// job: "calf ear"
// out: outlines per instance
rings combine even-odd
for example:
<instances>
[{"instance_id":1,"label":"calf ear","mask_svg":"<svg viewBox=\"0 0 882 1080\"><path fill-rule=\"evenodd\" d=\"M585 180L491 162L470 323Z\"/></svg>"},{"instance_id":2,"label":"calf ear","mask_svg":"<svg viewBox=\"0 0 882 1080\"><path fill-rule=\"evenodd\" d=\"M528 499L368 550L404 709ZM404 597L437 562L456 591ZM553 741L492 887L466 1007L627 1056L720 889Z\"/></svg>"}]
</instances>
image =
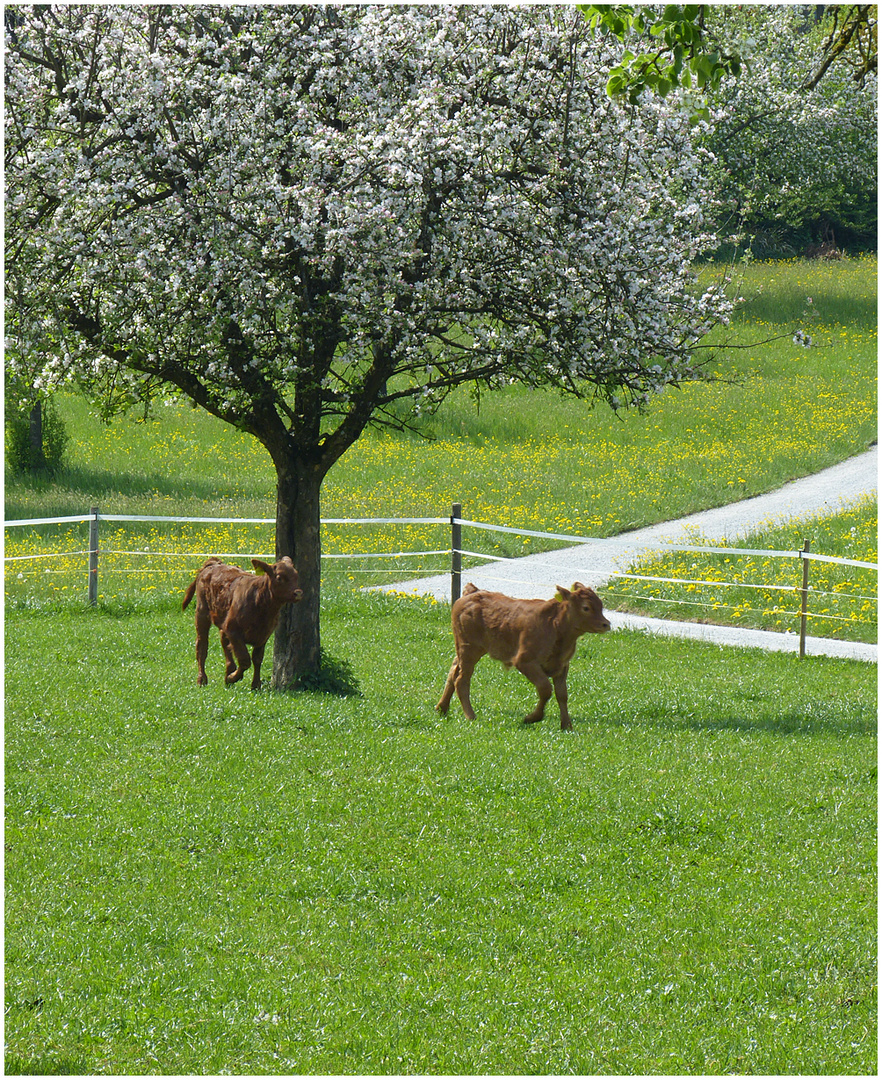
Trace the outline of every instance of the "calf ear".
<instances>
[{"instance_id":1,"label":"calf ear","mask_svg":"<svg viewBox=\"0 0 882 1080\"><path fill-rule=\"evenodd\" d=\"M565 602L569 600L571 593L566 589L559 585L556 586L557 591L555 599Z\"/></svg>"},{"instance_id":2,"label":"calf ear","mask_svg":"<svg viewBox=\"0 0 882 1080\"><path fill-rule=\"evenodd\" d=\"M266 574L273 578L274 575L274 567L262 560L252 558L252 564L258 574Z\"/></svg>"}]
</instances>

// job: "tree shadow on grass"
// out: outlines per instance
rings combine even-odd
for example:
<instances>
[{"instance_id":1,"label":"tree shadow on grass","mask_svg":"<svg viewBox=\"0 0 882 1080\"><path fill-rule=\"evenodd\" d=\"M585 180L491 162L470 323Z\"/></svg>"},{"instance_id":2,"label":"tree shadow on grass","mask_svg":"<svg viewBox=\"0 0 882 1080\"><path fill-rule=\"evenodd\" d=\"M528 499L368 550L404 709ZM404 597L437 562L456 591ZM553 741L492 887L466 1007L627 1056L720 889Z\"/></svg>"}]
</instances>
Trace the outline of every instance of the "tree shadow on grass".
<instances>
[{"instance_id":1,"label":"tree shadow on grass","mask_svg":"<svg viewBox=\"0 0 882 1080\"><path fill-rule=\"evenodd\" d=\"M217 502L219 495L216 485L208 479L203 480L195 472L173 477L163 473L138 470L122 476L119 471L108 471L77 466L60 472L51 480L36 477L16 478L14 483L7 482L5 509L7 520L32 517L33 497L42 496L41 516L53 517L88 513L91 505L100 505L103 500L118 501L120 497L140 499L168 497L178 503L190 500L212 503Z\"/></svg>"},{"instance_id":2,"label":"tree shadow on grass","mask_svg":"<svg viewBox=\"0 0 882 1080\"><path fill-rule=\"evenodd\" d=\"M780 736L807 736L830 735L845 737L860 735L873 736L877 730L877 715L865 709L846 706L840 709L785 707L775 712L763 711L751 714L746 708L743 712L728 706L714 716L698 716L671 710L640 710L630 715L608 714L603 721L605 725L622 727L644 725L676 732L686 730L707 732L728 731L750 734L768 734Z\"/></svg>"},{"instance_id":3,"label":"tree shadow on grass","mask_svg":"<svg viewBox=\"0 0 882 1080\"><path fill-rule=\"evenodd\" d=\"M298 675L289 690L295 692L321 693L339 697L363 697L359 682L350 663L345 660L332 656L322 649L319 668L317 672Z\"/></svg>"}]
</instances>

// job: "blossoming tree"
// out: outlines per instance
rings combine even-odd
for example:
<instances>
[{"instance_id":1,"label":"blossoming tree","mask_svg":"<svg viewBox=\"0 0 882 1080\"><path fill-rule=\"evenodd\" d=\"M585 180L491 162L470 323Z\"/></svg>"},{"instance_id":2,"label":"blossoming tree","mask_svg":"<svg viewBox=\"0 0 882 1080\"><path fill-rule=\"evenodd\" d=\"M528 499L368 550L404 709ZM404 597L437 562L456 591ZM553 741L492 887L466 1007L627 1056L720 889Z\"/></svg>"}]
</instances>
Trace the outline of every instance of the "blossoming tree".
<instances>
[{"instance_id":1,"label":"blossoming tree","mask_svg":"<svg viewBox=\"0 0 882 1080\"><path fill-rule=\"evenodd\" d=\"M719 39L739 49L749 69L749 77L725 80L709 98L713 123L702 130L697 140L710 152L716 164L720 202L748 234L759 234L775 244L776 234L802 244L823 238L825 228L866 243L876 236L878 191L877 78L869 56L842 47L834 64L828 50L835 26L855 26L854 41L863 23L850 22L854 8L843 8L843 23L810 18L804 6L782 5L714 6L709 20Z\"/></svg>"},{"instance_id":2,"label":"blossoming tree","mask_svg":"<svg viewBox=\"0 0 882 1080\"><path fill-rule=\"evenodd\" d=\"M47 388L72 377L102 393L108 410L173 390L262 442L277 469L276 555L293 557L306 599L286 609L275 639L274 686L319 666L320 490L325 474L371 423L399 426L462 383L495 388L515 380L626 406L702 373L694 347L729 311L719 291L696 291L689 261L712 241L704 227L706 198L687 116L655 97L633 106L609 99L604 90L615 59L574 8L262 6L86 6L17 8L7 22L7 321L12 366Z\"/></svg>"}]
</instances>

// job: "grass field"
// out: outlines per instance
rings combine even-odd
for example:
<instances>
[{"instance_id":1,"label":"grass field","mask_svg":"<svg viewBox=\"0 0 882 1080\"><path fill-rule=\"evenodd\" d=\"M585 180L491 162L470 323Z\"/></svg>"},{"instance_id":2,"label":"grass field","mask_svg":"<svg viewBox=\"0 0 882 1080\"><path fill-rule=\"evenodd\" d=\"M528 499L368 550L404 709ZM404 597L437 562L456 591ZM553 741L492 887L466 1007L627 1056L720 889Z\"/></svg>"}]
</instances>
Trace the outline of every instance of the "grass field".
<instances>
[{"instance_id":1,"label":"grass field","mask_svg":"<svg viewBox=\"0 0 882 1080\"><path fill-rule=\"evenodd\" d=\"M466 390L453 394L435 417L423 420L424 436L369 433L332 470L323 488L324 517L443 517L457 500L467 518L533 530L604 536L763 492L864 450L876 438L876 259L862 257L833 264L798 262L750 265L737 271L745 303L727 336L735 346L772 339L770 343L717 355L711 368L727 381L691 385L660 397L645 415L615 416L605 407L594 410L575 400L513 388L482 397L479 410ZM274 478L267 454L253 440L185 405L170 403L145 420L132 415L105 427L78 397L59 402L73 439L68 468L52 484L7 475L6 508L8 519L84 514L95 503L104 513L273 518ZM185 587L206 552L240 555L273 553L272 527L129 525L104 526L100 600L130 608ZM9 606L81 601L86 577L85 555L62 560L7 563L6 598ZM439 550L450 543L445 528L325 527L324 552ZM385 583L445 568L444 558L422 557L394 563L326 562L325 588ZM85 550L87 533L84 526L7 531L7 556ZM513 556L538 550L542 540L484 533L481 550ZM807 350L791 340L795 327L807 327L816 344ZM832 626L816 619L813 633L826 634ZM131 557L112 554L132 550L154 555Z\"/></svg>"},{"instance_id":2,"label":"grass field","mask_svg":"<svg viewBox=\"0 0 882 1080\"><path fill-rule=\"evenodd\" d=\"M448 514L451 502L460 501L468 517L538 529L604 536L765 491L865 449L876 437L876 259L862 258L834 264L802 263L745 266L739 286L746 302L726 335L734 346L776 338L769 343L718 355L709 368L731 382L691 384L661 396L646 413L618 417L605 407L593 410L577 400L515 388L483 396L478 410L467 389L451 395L435 417L422 422L425 436L370 433L347 452L323 485L323 512L326 517L433 516ZM274 477L267 454L254 440L187 406L170 404L145 421L133 414L105 427L80 399L68 398L60 402L73 439L68 470L53 484L7 477L7 517L51 517L84 512L96 500L105 512L260 517L274 515ZM795 327L809 327L817 345L806 350L790 340Z\"/></svg>"},{"instance_id":3,"label":"grass field","mask_svg":"<svg viewBox=\"0 0 882 1080\"><path fill-rule=\"evenodd\" d=\"M329 600L323 613L325 642L354 665L360 696L283 695L222 686L220 646L213 640L206 688L196 688L191 619L172 608L120 617L108 611L16 613L6 624L6 1070L45 1073L605 1073L876 1074L875 667L855 662L795 658L619 634L582 643L569 680L574 733L561 733L552 714L536 728L519 723L534 693L525 680L485 661L474 677L475 722L434 714L452 645L444 606L375 596Z\"/></svg>"},{"instance_id":4,"label":"grass field","mask_svg":"<svg viewBox=\"0 0 882 1080\"><path fill-rule=\"evenodd\" d=\"M253 1074L876 1074L876 665L723 648L623 632L582 641L569 677L573 733L560 733L552 706L543 725L520 724L534 692L523 678L485 660L472 681L477 721L434 713L453 650L446 605L356 592L355 565L330 563L323 590L322 645L351 668L360 692L347 696L259 693L223 685L220 645L212 638L206 688L195 686L193 618L180 612L180 593L203 552L272 552L272 530L256 526L103 526L100 605L86 611L83 557L6 564L6 1073ZM556 397L511 391L475 404L456 394L425 428L435 441L371 433L347 454L325 484L324 517L443 516L459 500L467 517L527 528L604 535L760 492L861 451L875 438L875 260L746 267L736 340L788 336L715 362L742 382L694 385L625 420ZM77 397L60 402L74 440L69 466L52 484L7 476L6 518L78 515L97 502L105 513L273 517L273 479L265 455L244 437L177 403L103 427ZM445 531L326 528L325 552L444 547ZM82 549L84 531L65 527L7 531L6 555ZM789 337L808 306L816 347L803 351ZM815 544L844 542L846 528L823 522ZM853 525L866 555L873 506ZM528 553L536 541L505 538L496 551ZM150 550L151 556L112 556L114 548Z\"/></svg>"}]
</instances>

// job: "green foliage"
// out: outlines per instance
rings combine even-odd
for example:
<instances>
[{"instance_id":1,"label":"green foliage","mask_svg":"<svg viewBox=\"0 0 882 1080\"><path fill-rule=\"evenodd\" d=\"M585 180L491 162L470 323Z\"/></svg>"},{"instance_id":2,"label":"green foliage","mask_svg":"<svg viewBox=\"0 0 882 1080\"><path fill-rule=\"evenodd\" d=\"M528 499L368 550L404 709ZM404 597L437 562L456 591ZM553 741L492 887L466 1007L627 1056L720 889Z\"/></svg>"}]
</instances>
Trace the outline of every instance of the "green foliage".
<instances>
[{"instance_id":1,"label":"green foliage","mask_svg":"<svg viewBox=\"0 0 882 1080\"><path fill-rule=\"evenodd\" d=\"M28 473L55 476L63 467L63 460L69 444L69 438L63 421L53 401L47 398L32 404L27 411L22 411L7 399L5 414L6 424L5 443L7 467L14 473ZM39 421L42 437L40 452L36 451L31 435L32 411L36 407L40 412Z\"/></svg>"},{"instance_id":2,"label":"green foliage","mask_svg":"<svg viewBox=\"0 0 882 1080\"><path fill-rule=\"evenodd\" d=\"M627 43L635 38L656 39L656 46L636 53L629 48L624 51L620 62L610 73L606 89L611 96L626 95L634 105L646 89L664 98L676 87L709 91L716 89L726 75L739 76L742 62L735 52L725 52L711 45L704 23L705 5L666 5L659 16L656 9L630 5L578 5L592 27L606 32ZM696 104L693 110L695 119L708 118L707 108Z\"/></svg>"},{"instance_id":3,"label":"green foliage","mask_svg":"<svg viewBox=\"0 0 882 1080\"><path fill-rule=\"evenodd\" d=\"M278 695L192 681L192 622L163 611L116 618L106 611L6 615L6 1071L208 1074L874 1074L876 1066L875 667L851 662L786 657L615 633L580 645L569 676L574 732L519 721L533 690L522 677L485 660L473 680L478 721L434 712L453 650L444 607L363 595L326 603L322 624L329 652L350 658L362 696Z\"/></svg>"},{"instance_id":4,"label":"green foliage","mask_svg":"<svg viewBox=\"0 0 882 1080\"><path fill-rule=\"evenodd\" d=\"M766 257L789 254L832 240L849 251L874 249L877 228L876 67L877 50L875 8L868 5L828 6L821 18L813 9L797 5L715 5L678 6L578 5L592 28L617 38L624 46L620 62L611 72L606 92L636 102L645 90L664 98L677 88L694 119L710 122L698 139L713 155L721 205L715 212L718 231L724 235L737 228L752 238L754 250Z\"/></svg>"},{"instance_id":5,"label":"green foliage","mask_svg":"<svg viewBox=\"0 0 882 1080\"><path fill-rule=\"evenodd\" d=\"M803 86L806 75L818 63L824 28L813 21L812 9L796 5L754 6L715 5L710 9L712 29L728 47L742 47L750 76L723 82L710 98L715 122L699 136L716 163L721 209L715 214L723 232L738 229L756 238L754 249L762 255L792 254L826 241L833 247L857 250L875 248L878 186L877 90L874 78L859 86L846 65L833 65L811 90Z\"/></svg>"}]
</instances>

